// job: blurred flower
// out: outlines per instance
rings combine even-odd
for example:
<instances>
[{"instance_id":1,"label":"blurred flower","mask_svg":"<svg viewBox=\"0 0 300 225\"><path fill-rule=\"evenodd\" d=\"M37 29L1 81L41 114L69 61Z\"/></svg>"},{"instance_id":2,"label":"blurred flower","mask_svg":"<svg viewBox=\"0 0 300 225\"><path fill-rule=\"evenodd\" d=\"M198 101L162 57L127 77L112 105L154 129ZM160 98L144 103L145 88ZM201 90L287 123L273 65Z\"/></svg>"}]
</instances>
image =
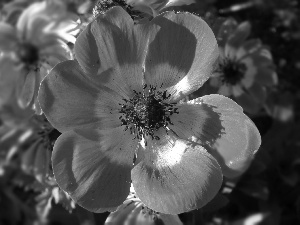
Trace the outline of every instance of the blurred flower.
<instances>
[{"instance_id":1,"label":"blurred flower","mask_svg":"<svg viewBox=\"0 0 300 225\"><path fill-rule=\"evenodd\" d=\"M183 225L178 216L176 215L161 214L150 209L142 203L140 199L136 195L133 186L131 186L129 195L122 205L118 207L116 211L111 213L106 220L104 225L115 225L136 224L159 225L159 224L170 225Z\"/></svg>"},{"instance_id":2,"label":"blurred flower","mask_svg":"<svg viewBox=\"0 0 300 225\"><path fill-rule=\"evenodd\" d=\"M77 25L74 21L74 15L66 12L62 5L57 1L46 1L32 4L21 14L15 27L0 21L0 51L2 51L2 55L0 59L0 75L1 79L0 84L1 88L0 95L0 104L3 105L16 95L20 106L26 108L33 105L37 113L41 113L36 99L39 86L41 81L53 66L62 61L72 58L72 54L66 42L75 42L75 37L68 32L74 30Z\"/></svg>"},{"instance_id":3,"label":"blurred flower","mask_svg":"<svg viewBox=\"0 0 300 225\"><path fill-rule=\"evenodd\" d=\"M54 178L53 177L49 177L46 183L45 182L41 188L41 193L35 197L36 204L35 207L37 213L38 219L39 220L35 223L38 224L47 224L48 222L48 218L50 211L52 207L53 200L55 204L62 204L62 205L67 211L71 213L74 208L75 210L75 204L68 194L61 190L57 185Z\"/></svg>"},{"instance_id":4,"label":"blurred flower","mask_svg":"<svg viewBox=\"0 0 300 225\"><path fill-rule=\"evenodd\" d=\"M12 1L8 1L5 3L4 3L2 8L1 11L2 17L3 15L2 21L4 21L9 24L14 25L16 24L18 19L20 15L24 10L26 8L31 4L40 0L14 0Z\"/></svg>"},{"instance_id":5,"label":"blurred flower","mask_svg":"<svg viewBox=\"0 0 300 225\"><path fill-rule=\"evenodd\" d=\"M216 37L219 45L220 53L219 65L215 71L209 83L213 88L217 89L217 93L227 96L233 97L236 102L242 106L244 110L250 113L256 113L264 103L266 99L266 88L277 84L277 76L271 54L267 47L263 46L260 40L254 39L246 40L250 33L250 26L249 22L245 22L238 24L234 19L227 19L217 28L215 30Z\"/></svg>"},{"instance_id":6,"label":"blurred flower","mask_svg":"<svg viewBox=\"0 0 300 225\"><path fill-rule=\"evenodd\" d=\"M221 95L209 95L185 103L180 100L200 87L210 77L218 56L217 42L211 29L202 19L192 14L168 12L161 14L148 23L136 25L127 13L121 7L114 7L105 14L99 16L78 36L74 48L76 59L63 62L54 67L41 84L39 95L39 102L50 123L63 134L55 142L52 158L53 169L56 180L60 187L68 193L76 203L93 212L111 211L123 203L128 195L131 181L138 196L147 207L157 212L168 214L176 214L202 207L214 198L222 185L222 176L233 177L238 176L246 170L260 145L260 135L256 127L235 102Z\"/></svg>"},{"instance_id":7,"label":"blurred flower","mask_svg":"<svg viewBox=\"0 0 300 225\"><path fill-rule=\"evenodd\" d=\"M196 0L125 0L125 1L128 5L132 6L134 10L136 10L149 14L149 15L154 17L156 16L165 9L169 7L175 6L188 5L196 2L194 1Z\"/></svg>"}]
</instances>

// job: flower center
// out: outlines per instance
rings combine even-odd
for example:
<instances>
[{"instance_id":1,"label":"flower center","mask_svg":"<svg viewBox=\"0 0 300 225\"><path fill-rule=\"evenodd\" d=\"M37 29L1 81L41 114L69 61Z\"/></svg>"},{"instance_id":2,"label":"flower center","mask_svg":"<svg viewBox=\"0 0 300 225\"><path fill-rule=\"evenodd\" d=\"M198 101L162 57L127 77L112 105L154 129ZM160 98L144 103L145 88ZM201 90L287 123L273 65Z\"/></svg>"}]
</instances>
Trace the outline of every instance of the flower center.
<instances>
[{"instance_id":1,"label":"flower center","mask_svg":"<svg viewBox=\"0 0 300 225\"><path fill-rule=\"evenodd\" d=\"M222 75L222 82L227 84L234 85L240 82L242 78L243 78L245 74L246 68L245 64L244 64L228 58L223 59L225 60L219 65L218 73L219 71Z\"/></svg>"},{"instance_id":2,"label":"flower center","mask_svg":"<svg viewBox=\"0 0 300 225\"><path fill-rule=\"evenodd\" d=\"M120 104L122 108L118 111L123 114L119 118L124 126L125 126L125 130L129 129L131 133L137 137L140 141L147 136L151 136L153 140L154 139L159 140L159 137L154 135L154 131L156 131L162 127L168 131L167 126L172 123L170 119L170 116L175 113L179 114L178 113L175 107L176 103L166 103L165 100L169 99L171 95L167 95L167 91L156 91L156 88L151 86L145 94L146 85L145 84L143 93L134 91L134 96L130 99L123 99L124 103Z\"/></svg>"},{"instance_id":3,"label":"flower center","mask_svg":"<svg viewBox=\"0 0 300 225\"><path fill-rule=\"evenodd\" d=\"M25 42L20 45L18 49L18 56L21 61L27 65L31 65L35 64L38 60L39 59L39 55L38 48L35 46L29 43L27 43Z\"/></svg>"}]
</instances>

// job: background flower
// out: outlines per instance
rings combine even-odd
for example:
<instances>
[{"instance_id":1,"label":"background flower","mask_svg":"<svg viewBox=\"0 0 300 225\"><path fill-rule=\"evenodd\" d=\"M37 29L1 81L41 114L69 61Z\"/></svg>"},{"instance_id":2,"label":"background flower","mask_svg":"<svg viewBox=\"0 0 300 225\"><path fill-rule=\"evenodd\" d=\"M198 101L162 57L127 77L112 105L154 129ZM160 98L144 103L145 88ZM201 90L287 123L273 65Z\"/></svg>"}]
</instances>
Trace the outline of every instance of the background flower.
<instances>
[{"instance_id":1,"label":"background flower","mask_svg":"<svg viewBox=\"0 0 300 225\"><path fill-rule=\"evenodd\" d=\"M255 113L260 109L265 102L267 94L267 88L271 87L277 84L277 76L271 54L269 49L261 43L259 39L247 39L250 34L251 27L249 22L245 22L238 24L233 18L223 20L219 20L214 27L214 31L218 41L220 52L219 64L209 82L213 92L217 91L217 93L227 96L232 97L237 103L241 105L246 112Z\"/></svg>"},{"instance_id":2,"label":"background flower","mask_svg":"<svg viewBox=\"0 0 300 225\"><path fill-rule=\"evenodd\" d=\"M66 42L75 42L75 37L69 33L77 26L74 20L75 16L66 12L60 2L52 1L35 3L31 5L21 14L15 27L4 22L0 22L0 51L2 51L0 74L1 76L1 86L6 88L0 93L1 104L5 104L10 98L14 98L15 94L21 107L24 108L34 106L37 113L41 113L39 106L36 99L40 82L51 68L59 62L72 58L72 54Z\"/></svg>"}]
</instances>

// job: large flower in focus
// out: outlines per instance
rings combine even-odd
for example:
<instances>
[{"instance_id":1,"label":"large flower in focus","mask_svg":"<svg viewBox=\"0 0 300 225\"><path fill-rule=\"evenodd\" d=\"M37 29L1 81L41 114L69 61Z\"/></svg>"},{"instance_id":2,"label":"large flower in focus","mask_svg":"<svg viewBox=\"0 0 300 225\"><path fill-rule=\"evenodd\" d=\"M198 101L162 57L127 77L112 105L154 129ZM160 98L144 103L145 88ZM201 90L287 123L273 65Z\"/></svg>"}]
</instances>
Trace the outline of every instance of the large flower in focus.
<instances>
[{"instance_id":1,"label":"large flower in focus","mask_svg":"<svg viewBox=\"0 0 300 225\"><path fill-rule=\"evenodd\" d=\"M58 63L72 58L72 54L66 42L75 42L75 37L69 33L73 29L77 26L73 19L73 15L67 13L61 4L55 1L45 1L32 4L21 14L15 27L3 22L0 23L0 52L2 52L2 56L0 59L0 74L1 78L0 85L1 89L0 94L0 101L1 105L5 104L10 98L16 94L19 104L22 108L26 108L30 106L35 106L36 111L40 113L36 98L40 82L44 78L47 73L52 68Z\"/></svg>"},{"instance_id":2,"label":"large flower in focus","mask_svg":"<svg viewBox=\"0 0 300 225\"><path fill-rule=\"evenodd\" d=\"M246 40L250 33L251 28L249 22L244 22L239 24L232 18L226 20L217 28L215 32L220 49L220 60L218 68L214 71L214 75L210 80L209 84L216 89L218 93L223 95L233 97L236 102L242 106L245 111L252 113L254 113L258 111L266 100L266 88L277 84L277 76L271 54L267 47L264 46L259 39L252 39Z\"/></svg>"},{"instance_id":3,"label":"large flower in focus","mask_svg":"<svg viewBox=\"0 0 300 225\"><path fill-rule=\"evenodd\" d=\"M63 62L54 67L41 84L39 95L39 101L44 113L53 126L62 133L55 143L52 159L53 169L57 183L80 205L93 212L101 212L115 209L128 197L131 181L137 195L146 206L155 211L167 214L176 214L202 207L216 195L222 185L222 175L232 177L239 175L246 170L254 154L260 145L260 136L256 127L235 102L221 95L210 95L185 103L179 101L201 86L209 77L213 70L218 54L218 48L213 32L203 20L193 14L168 12L161 14L148 23L135 25L129 15L121 7L114 7L105 14L97 17L78 37L75 44L75 53L76 59Z\"/></svg>"}]
</instances>

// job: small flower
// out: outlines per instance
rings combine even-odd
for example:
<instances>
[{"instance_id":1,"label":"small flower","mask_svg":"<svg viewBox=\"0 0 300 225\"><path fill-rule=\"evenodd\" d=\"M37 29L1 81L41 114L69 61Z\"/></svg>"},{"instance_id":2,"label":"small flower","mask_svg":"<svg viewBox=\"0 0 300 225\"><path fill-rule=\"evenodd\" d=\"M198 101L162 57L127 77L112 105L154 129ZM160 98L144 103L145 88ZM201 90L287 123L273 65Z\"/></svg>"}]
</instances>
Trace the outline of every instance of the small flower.
<instances>
[{"instance_id":1,"label":"small flower","mask_svg":"<svg viewBox=\"0 0 300 225\"><path fill-rule=\"evenodd\" d=\"M121 7L114 7L105 14L98 16L77 38L74 49L76 60L69 60L56 65L41 83L39 94L39 102L49 122L62 134L55 143L52 158L53 171L58 185L71 196L76 203L93 212L111 211L123 203L127 197L132 183L138 197L146 206L154 211L166 214L177 214L202 207L215 197L221 186L223 176L232 177L238 176L246 170L260 145L260 135L256 127L235 102L221 95L209 95L184 103L179 100L201 87L211 74L218 57L218 49L216 40L212 31L202 19L192 14L168 12L160 14L150 22L136 25L128 14Z\"/></svg>"},{"instance_id":2,"label":"small flower","mask_svg":"<svg viewBox=\"0 0 300 225\"><path fill-rule=\"evenodd\" d=\"M0 21L0 51L2 51L2 56L0 59L0 75L1 77L0 86L5 87L5 91L1 91L0 101L1 105L5 104L13 95L16 95L20 106L25 109L30 106L34 106L37 113L41 113L36 99L39 86L41 81L53 66L62 61L73 58L71 52L66 42L75 42L75 37L68 33L76 26L71 15L67 14L62 6L55 1L48 1L35 3L31 5L21 14L15 27Z\"/></svg>"},{"instance_id":3,"label":"small flower","mask_svg":"<svg viewBox=\"0 0 300 225\"><path fill-rule=\"evenodd\" d=\"M133 186L131 186L129 195L122 205L117 208L117 210L111 213L106 220L104 225L115 225L136 224L140 224L157 225L161 224L168 225L183 225L183 224L177 215L171 215L159 213L154 211L150 209L142 203L140 199L136 195Z\"/></svg>"},{"instance_id":4,"label":"small flower","mask_svg":"<svg viewBox=\"0 0 300 225\"><path fill-rule=\"evenodd\" d=\"M208 83L220 94L232 97L235 101L243 107L246 112L253 113L258 111L264 103L266 99L266 88L277 84L277 76L271 54L267 47L262 44L260 40L254 39L246 40L250 33L250 26L249 22L245 22L238 24L234 19L226 19L218 28L215 32L218 42L220 50L220 56L219 65L215 71L213 76Z\"/></svg>"},{"instance_id":5,"label":"small flower","mask_svg":"<svg viewBox=\"0 0 300 225\"><path fill-rule=\"evenodd\" d=\"M175 6L188 5L196 2L194 1L196 0L125 0L127 4L133 7L133 9L143 12L149 15L154 17L158 15L163 10L170 7Z\"/></svg>"}]
</instances>

